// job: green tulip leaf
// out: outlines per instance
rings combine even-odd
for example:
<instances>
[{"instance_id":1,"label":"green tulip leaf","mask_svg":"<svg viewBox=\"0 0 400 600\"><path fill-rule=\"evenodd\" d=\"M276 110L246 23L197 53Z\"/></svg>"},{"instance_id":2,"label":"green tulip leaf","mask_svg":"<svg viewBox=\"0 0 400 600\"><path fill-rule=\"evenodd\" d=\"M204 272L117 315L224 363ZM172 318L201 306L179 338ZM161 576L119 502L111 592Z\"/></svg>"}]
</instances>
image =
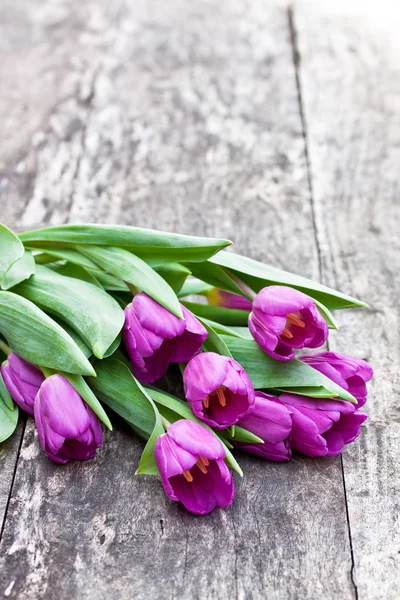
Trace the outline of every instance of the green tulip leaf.
<instances>
[{"instance_id":1,"label":"green tulip leaf","mask_svg":"<svg viewBox=\"0 0 400 600\"><path fill-rule=\"evenodd\" d=\"M129 288L125 282L110 274L100 270L90 270L90 273L92 273L105 290L110 291L124 292L129 293L131 300L132 298L132 293Z\"/></svg>"},{"instance_id":2,"label":"green tulip leaf","mask_svg":"<svg viewBox=\"0 0 400 600\"><path fill-rule=\"evenodd\" d=\"M4 225L0 223L0 281L15 262L22 258L24 254L24 248L18 237L9 229Z\"/></svg>"},{"instance_id":3,"label":"green tulip leaf","mask_svg":"<svg viewBox=\"0 0 400 600\"><path fill-rule=\"evenodd\" d=\"M83 244L88 245L113 246L123 248L145 259L145 257L167 262L192 262L203 261L210 257L223 248L231 244L229 240L197 237L126 226L85 224L87 225L64 225L45 228L23 233L19 236L25 245L43 248L53 247L72 247Z\"/></svg>"},{"instance_id":4,"label":"green tulip leaf","mask_svg":"<svg viewBox=\"0 0 400 600\"><path fill-rule=\"evenodd\" d=\"M212 287L216 287L243 296L243 292L230 275L219 265L208 260L203 262L190 265L190 269L193 275L200 280L208 284Z\"/></svg>"},{"instance_id":5,"label":"green tulip leaf","mask_svg":"<svg viewBox=\"0 0 400 600\"><path fill-rule=\"evenodd\" d=\"M29 278L33 274L35 273L36 268L34 259L32 255L29 251L25 251L22 257L15 262L6 273L1 281L1 290L7 290L15 286L21 282Z\"/></svg>"},{"instance_id":6,"label":"green tulip leaf","mask_svg":"<svg viewBox=\"0 0 400 600\"><path fill-rule=\"evenodd\" d=\"M224 325L231 326L229 325L238 326L246 326L248 322L249 311L238 309L227 308L213 305L190 302L183 300L182 303L185 306L198 317L200 317L217 322Z\"/></svg>"},{"instance_id":7,"label":"green tulip leaf","mask_svg":"<svg viewBox=\"0 0 400 600\"><path fill-rule=\"evenodd\" d=\"M298 275L287 272L238 254L224 251L210 259L211 263L226 269L240 279L256 292L260 291L263 287L276 284L292 287L305 293L319 301L329 310L351 307L367 307L365 303L318 283ZM217 286L226 289L221 281Z\"/></svg>"},{"instance_id":8,"label":"green tulip leaf","mask_svg":"<svg viewBox=\"0 0 400 600\"><path fill-rule=\"evenodd\" d=\"M256 389L276 389L298 394L318 397L335 398L352 402L356 402L355 398L348 392L336 384L324 375L305 363L296 359L286 362L279 361L269 356L260 349L255 341L243 339L231 336L222 336L234 359L238 361L246 371Z\"/></svg>"},{"instance_id":9,"label":"green tulip leaf","mask_svg":"<svg viewBox=\"0 0 400 600\"><path fill-rule=\"evenodd\" d=\"M14 411L15 405L6 387L2 376L0 371L0 400L2 400L9 410Z\"/></svg>"},{"instance_id":10,"label":"green tulip leaf","mask_svg":"<svg viewBox=\"0 0 400 600\"><path fill-rule=\"evenodd\" d=\"M193 277L189 277L185 282L179 292L178 297L182 298L191 295L203 295L214 287L205 282Z\"/></svg>"},{"instance_id":11,"label":"green tulip leaf","mask_svg":"<svg viewBox=\"0 0 400 600\"><path fill-rule=\"evenodd\" d=\"M133 254L123 249L114 247L100 247L88 245L86 246L79 246L78 249L82 254L88 257L106 271L146 293L172 313L181 318L183 318L181 307L175 293L165 280L157 273L145 262Z\"/></svg>"},{"instance_id":12,"label":"green tulip leaf","mask_svg":"<svg viewBox=\"0 0 400 600\"><path fill-rule=\"evenodd\" d=\"M243 428L236 425L233 432L231 432L232 427L223 431L223 435L229 440L236 442L247 443L259 443L263 444L264 442L263 440L251 432Z\"/></svg>"},{"instance_id":13,"label":"green tulip leaf","mask_svg":"<svg viewBox=\"0 0 400 600\"><path fill-rule=\"evenodd\" d=\"M154 429L155 423L155 418L154 411L146 396L139 387L128 366L119 360L113 357L105 360L95 362L96 371L97 377L87 379L90 386L94 389L100 400L108 406L130 424L138 434L147 439L149 438Z\"/></svg>"},{"instance_id":14,"label":"green tulip leaf","mask_svg":"<svg viewBox=\"0 0 400 600\"><path fill-rule=\"evenodd\" d=\"M157 407L153 401L150 395L136 379L136 383L139 388L145 395L154 410L155 418L155 425L150 437L143 451L138 468L136 472L137 475L159 475L160 473L155 458L155 448L156 442L159 436L164 434L165 432L160 413Z\"/></svg>"},{"instance_id":15,"label":"green tulip leaf","mask_svg":"<svg viewBox=\"0 0 400 600\"><path fill-rule=\"evenodd\" d=\"M339 327L334 317L327 307L325 306L320 302L314 298L315 303L320 313L327 323L328 327L331 329L339 330Z\"/></svg>"},{"instance_id":16,"label":"green tulip leaf","mask_svg":"<svg viewBox=\"0 0 400 600\"><path fill-rule=\"evenodd\" d=\"M82 376L78 375L74 375L66 373L61 373L71 384L83 399L98 417L108 428L108 429L112 430L112 426L108 416L104 410L98 399L91 389Z\"/></svg>"},{"instance_id":17,"label":"green tulip leaf","mask_svg":"<svg viewBox=\"0 0 400 600\"><path fill-rule=\"evenodd\" d=\"M249 330L248 327L234 326L229 327L208 319L201 318L202 323L206 326L206 324L210 326L214 331L220 335L228 335L236 337L242 337L245 339L253 339Z\"/></svg>"},{"instance_id":18,"label":"green tulip leaf","mask_svg":"<svg viewBox=\"0 0 400 600\"><path fill-rule=\"evenodd\" d=\"M59 325L32 302L12 292L0 291L0 331L6 339L9 346L24 359L40 366L82 375L95 375L93 368L78 346L60 325Z\"/></svg>"},{"instance_id":19,"label":"green tulip leaf","mask_svg":"<svg viewBox=\"0 0 400 600\"><path fill-rule=\"evenodd\" d=\"M102 358L121 330L124 322L124 313L116 301L103 290L82 280L62 275L46 267L38 265L36 274L27 281L14 288L14 291L65 322L77 332L83 340L92 350L95 357Z\"/></svg>"},{"instance_id":20,"label":"green tulip leaf","mask_svg":"<svg viewBox=\"0 0 400 600\"><path fill-rule=\"evenodd\" d=\"M232 357L232 356L227 346L221 337L211 325L205 320L199 317L198 316L199 321L203 324L206 329L208 334L207 338L203 344L203 349L208 352L215 352L222 355Z\"/></svg>"},{"instance_id":21,"label":"green tulip leaf","mask_svg":"<svg viewBox=\"0 0 400 600\"><path fill-rule=\"evenodd\" d=\"M16 428L18 423L18 419L19 411L17 404L11 410L7 403L3 400L3 396L0 392L0 442L2 442L9 438L14 432Z\"/></svg>"},{"instance_id":22,"label":"green tulip leaf","mask_svg":"<svg viewBox=\"0 0 400 600\"><path fill-rule=\"evenodd\" d=\"M50 260L58 259L83 268L87 272L92 274L95 278L97 282L101 284L104 289L116 291L129 291L129 289L125 283L119 279L101 270L98 265L76 250L69 248L49 248L45 250L41 249L45 254L36 255L35 259L38 264L44 264L50 261L46 259L51 253Z\"/></svg>"},{"instance_id":23,"label":"green tulip leaf","mask_svg":"<svg viewBox=\"0 0 400 600\"><path fill-rule=\"evenodd\" d=\"M97 270L98 268L96 264L88 258L84 256L76 250L72 248L55 247L41 248L35 245L30 247L28 243L24 245L43 253L35 256L36 263L43 264L41 261L48 262L48 257L52 258L52 261L56 260L61 261L66 261L86 269L92 269Z\"/></svg>"},{"instance_id":24,"label":"green tulip leaf","mask_svg":"<svg viewBox=\"0 0 400 600\"><path fill-rule=\"evenodd\" d=\"M148 439L154 430L155 424L155 417L154 410L148 400L147 396L138 385L128 366L118 359L113 357L108 359L95 362L97 378L88 378L89 385L94 389L100 400L127 421L140 436Z\"/></svg>"},{"instance_id":25,"label":"green tulip leaf","mask_svg":"<svg viewBox=\"0 0 400 600\"><path fill-rule=\"evenodd\" d=\"M90 272L84 268L76 264L70 263L68 262L63 264L57 263L47 268L49 268L59 274L67 277L71 277L89 283L102 290L104 289L102 285L94 275Z\"/></svg>"},{"instance_id":26,"label":"green tulip leaf","mask_svg":"<svg viewBox=\"0 0 400 600\"><path fill-rule=\"evenodd\" d=\"M135 431L142 437L148 440L142 455L138 469L137 474L159 475L159 471L154 458L154 447L157 439L164 431L160 414L149 394L133 376L128 366L114 358L105 360L95 362L97 377L88 379L89 384L96 392L99 398L108 406L130 424Z\"/></svg>"},{"instance_id":27,"label":"green tulip leaf","mask_svg":"<svg viewBox=\"0 0 400 600\"><path fill-rule=\"evenodd\" d=\"M179 263L166 263L162 265L157 265L153 266L150 262L150 266L166 281L176 294L180 291L185 281L191 272L188 268Z\"/></svg>"}]
</instances>

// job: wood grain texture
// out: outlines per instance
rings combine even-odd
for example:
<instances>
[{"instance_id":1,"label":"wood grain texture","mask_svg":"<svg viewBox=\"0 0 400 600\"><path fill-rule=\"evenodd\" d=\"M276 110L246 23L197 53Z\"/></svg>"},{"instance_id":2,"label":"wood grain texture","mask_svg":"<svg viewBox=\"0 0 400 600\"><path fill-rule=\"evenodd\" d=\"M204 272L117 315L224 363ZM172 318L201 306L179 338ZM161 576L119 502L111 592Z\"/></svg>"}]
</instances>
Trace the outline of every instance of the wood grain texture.
<instances>
[{"instance_id":1,"label":"wood grain texture","mask_svg":"<svg viewBox=\"0 0 400 600\"><path fill-rule=\"evenodd\" d=\"M33 7L28 0L3 3L2 52L7 56L1 105L14 141L1 147L2 220L19 229L50 223L86 221L131 224L187 233L224 236L235 240L235 250L313 278L319 278L319 263L293 59L292 35L286 9L271 3L239 0L217 3L210 0L190 3L183 0L122 2L62 0ZM8 597L25 599L146 598L250 599L303 598L349 599L354 597L345 502L340 459L312 460L298 456L288 465L267 464L253 457L243 457L244 480L237 479L237 499L231 509L197 519L166 499L158 479L133 477L142 446L119 421L113 433L105 433L105 445L93 462L56 466L41 454L32 421L28 421L2 541L0 563L0 591ZM6 86L15 90L10 108ZM31 66L24 57L33 56Z\"/></svg>"},{"instance_id":2,"label":"wood grain texture","mask_svg":"<svg viewBox=\"0 0 400 600\"><path fill-rule=\"evenodd\" d=\"M302 2L294 11L299 46L301 85L307 131L316 219L324 282L369 301L370 311L352 311L342 315L341 331L333 336L330 346L334 349L368 359L376 371L367 408L369 419L363 429L359 444L345 449L343 459L354 560L354 578L360 599L393 600L400 597L400 526L399 522L400 460L399 456L400 438L399 381L400 248L399 235L400 211L399 155L400 139L400 82L398 60L399 45L398 28L400 15L393 5L367 3L368 10L355 3L324 2L323 7Z\"/></svg>"},{"instance_id":3,"label":"wood grain texture","mask_svg":"<svg viewBox=\"0 0 400 600\"><path fill-rule=\"evenodd\" d=\"M21 421L13 436L1 444L0 445L0 471L1 475L0 482L0 531L3 531L5 524L5 519L13 480L15 471L17 458L23 432L23 425Z\"/></svg>"}]
</instances>

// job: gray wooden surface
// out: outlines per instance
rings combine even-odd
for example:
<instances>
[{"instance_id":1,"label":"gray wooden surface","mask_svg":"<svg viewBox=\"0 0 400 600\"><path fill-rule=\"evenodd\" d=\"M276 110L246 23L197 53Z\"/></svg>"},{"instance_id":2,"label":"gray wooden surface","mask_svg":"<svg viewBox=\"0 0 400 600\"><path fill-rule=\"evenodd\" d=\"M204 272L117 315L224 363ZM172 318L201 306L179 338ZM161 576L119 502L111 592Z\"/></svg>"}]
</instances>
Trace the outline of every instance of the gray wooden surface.
<instances>
[{"instance_id":1,"label":"gray wooden surface","mask_svg":"<svg viewBox=\"0 0 400 600\"><path fill-rule=\"evenodd\" d=\"M31 418L0 450L0 520L3 524L0 550L0 597L21 599L244 599L397 599L400 595L400 542L398 503L400 482L399 341L399 245L400 82L398 62L398 13L376 2L296 2L290 9L284 1L230 0L225 2L172 0L56 1L3 0L0 6L0 160L1 220L18 230L45 224L84 221L132 224L188 233L225 236L234 240L237 251L316 279L365 299L372 309L339 313L341 332L332 335L329 347L371 360L376 372L367 407L370 417L359 439L338 458L314 460L296 455L290 464L265 463L256 458L240 457L246 478L237 480L237 497L232 508L197 519L166 499L158 480L133 476L143 444L119 421L93 462L54 465L41 453Z\"/></svg>"}]
</instances>

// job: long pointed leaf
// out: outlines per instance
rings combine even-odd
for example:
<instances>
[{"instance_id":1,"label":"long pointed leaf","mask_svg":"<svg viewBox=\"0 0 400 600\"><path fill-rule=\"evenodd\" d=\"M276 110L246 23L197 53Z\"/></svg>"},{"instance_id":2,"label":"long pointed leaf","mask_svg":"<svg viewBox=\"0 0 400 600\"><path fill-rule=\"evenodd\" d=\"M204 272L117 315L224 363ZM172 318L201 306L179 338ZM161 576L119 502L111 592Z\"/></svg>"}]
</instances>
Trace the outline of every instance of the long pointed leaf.
<instances>
[{"instance_id":1,"label":"long pointed leaf","mask_svg":"<svg viewBox=\"0 0 400 600\"><path fill-rule=\"evenodd\" d=\"M113 246L121 247L133 252L137 255L158 258L167 262L176 261L180 262L203 261L231 243L229 240L197 237L126 226L85 224L87 225L65 225L40 229L20 234L20 238L27 246L44 247L54 246L71 247L79 244Z\"/></svg>"},{"instance_id":2,"label":"long pointed leaf","mask_svg":"<svg viewBox=\"0 0 400 600\"><path fill-rule=\"evenodd\" d=\"M177 316L183 318L181 307L175 293L165 280L157 273L145 262L136 256L127 251L120 248L89 246L79 246L78 249L81 253L89 258L103 269L113 275L145 292L160 304Z\"/></svg>"},{"instance_id":3,"label":"long pointed leaf","mask_svg":"<svg viewBox=\"0 0 400 600\"><path fill-rule=\"evenodd\" d=\"M224 325L242 326L246 326L248 322L249 311L238 309L227 308L213 305L196 303L194 302L182 301L182 304L197 316L214 321Z\"/></svg>"},{"instance_id":4,"label":"long pointed leaf","mask_svg":"<svg viewBox=\"0 0 400 600\"><path fill-rule=\"evenodd\" d=\"M53 320L34 304L28 300L14 293L2 291L0 295L0 331L4 336L12 350L26 360L38 365L71 373L86 375L96 375L90 363L79 348L67 333Z\"/></svg>"},{"instance_id":5,"label":"long pointed leaf","mask_svg":"<svg viewBox=\"0 0 400 600\"><path fill-rule=\"evenodd\" d=\"M116 301L103 290L82 280L64 276L44 266L38 265L36 274L27 281L14 288L14 292L26 298L64 321L77 332L84 341L92 350L96 357L102 358L121 330L124 322L124 313Z\"/></svg>"},{"instance_id":6,"label":"long pointed leaf","mask_svg":"<svg viewBox=\"0 0 400 600\"><path fill-rule=\"evenodd\" d=\"M1 290L7 290L13 287L19 283L29 278L33 274L35 273L36 268L34 259L31 253L26 250L23 256L19 260L14 263L4 276L1 282Z\"/></svg>"},{"instance_id":7,"label":"long pointed leaf","mask_svg":"<svg viewBox=\"0 0 400 600\"><path fill-rule=\"evenodd\" d=\"M0 393L0 442L4 441L12 435L17 427L18 421L19 410L17 404L12 411L3 400L3 399Z\"/></svg>"},{"instance_id":8,"label":"long pointed leaf","mask_svg":"<svg viewBox=\"0 0 400 600\"><path fill-rule=\"evenodd\" d=\"M365 303L327 287L319 283L295 274L293 274L238 254L227 252L221 252L216 256L209 260L212 264L216 264L225 268L232 272L257 292L267 285L276 284L286 285L298 289L315 298L321 302L330 310L337 308L356 307L367 307Z\"/></svg>"},{"instance_id":9,"label":"long pointed leaf","mask_svg":"<svg viewBox=\"0 0 400 600\"><path fill-rule=\"evenodd\" d=\"M5 274L15 262L21 258L25 252L22 244L18 237L9 229L4 225L0 223L0 282Z\"/></svg>"},{"instance_id":10,"label":"long pointed leaf","mask_svg":"<svg viewBox=\"0 0 400 600\"><path fill-rule=\"evenodd\" d=\"M16 405L14 403L6 387L2 376L0 371L0 397L1 399L8 408L9 410L13 411Z\"/></svg>"}]
</instances>

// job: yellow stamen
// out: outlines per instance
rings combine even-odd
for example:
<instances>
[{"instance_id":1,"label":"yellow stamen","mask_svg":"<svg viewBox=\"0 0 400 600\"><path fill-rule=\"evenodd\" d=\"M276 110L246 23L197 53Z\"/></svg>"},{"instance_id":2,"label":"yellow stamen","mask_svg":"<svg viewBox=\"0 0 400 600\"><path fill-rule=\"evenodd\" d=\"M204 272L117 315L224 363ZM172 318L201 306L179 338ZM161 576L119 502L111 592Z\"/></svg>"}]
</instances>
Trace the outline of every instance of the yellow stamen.
<instances>
[{"instance_id":1,"label":"yellow stamen","mask_svg":"<svg viewBox=\"0 0 400 600\"><path fill-rule=\"evenodd\" d=\"M226 405L226 399L222 387L218 387L216 390L216 392L219 402L222 407L225 407Z\"/></svg>"},{"instance_id":2,"label":"yellow stamen","mask_svg":"<svg viewBox=\"0 0 400 600\"><path fill-rule=\"evenodd\" d=\"M203 474L207 474L208 472L206 467L202 460L202 459L201 455L196 463L196 464L200 470Z\"/></svg>"},{"instance_id":3,"label":"yellow stamen","mask_svg":"<svg viewBox=\"0 0 400 600\"><path fill-rule=\"evenodd\" d=\"M205 396L207 397L203 400L203 402L205 408L209 408L209 396Z\"/></svg>"},{"instance_id":4,"label":"yellow stamen","mask_svg":"<svg viewBox=\"0 0 400 600\"><path fill-rule=\"evenodd\" d=\"M193 477L190 472L190 470L184 470L182 474L189 483L193 481Z\"/></svg>"},{"instance_id":5,"label":"yellow stamen","mask_svg":"<svg viewBox=\"0 0 400 600\"><path fill-rule=\"evenodd\" d=\"M282 333L282 337L286 337L290 339L292 339L294 337L292 333L291 333L289 329L285 328Z\"/></svg>"},{"instance_id":6,"label":"yellow stamen","mask_svg":"<svg viewBox=\"0 0 400 600\"><path fill-rule=\"evenodd\" d=\"M295 313L291 313L287 315L287 322L290 324L292 324L301 328L303 328L305 327L305 323L299 318L297 317Z\"/></svg>"},{"instance_id":7,"label":"yellow stamen","mask_svg":"<svg viewBox=\"0 0 400 600\"><path fill-rule=\"evenodd\" d=\"M208 466L209 464L209 460L207 458L200 455L198 459L198 462L201 462L204 466Z\"/></svg>"}]
</instances>

